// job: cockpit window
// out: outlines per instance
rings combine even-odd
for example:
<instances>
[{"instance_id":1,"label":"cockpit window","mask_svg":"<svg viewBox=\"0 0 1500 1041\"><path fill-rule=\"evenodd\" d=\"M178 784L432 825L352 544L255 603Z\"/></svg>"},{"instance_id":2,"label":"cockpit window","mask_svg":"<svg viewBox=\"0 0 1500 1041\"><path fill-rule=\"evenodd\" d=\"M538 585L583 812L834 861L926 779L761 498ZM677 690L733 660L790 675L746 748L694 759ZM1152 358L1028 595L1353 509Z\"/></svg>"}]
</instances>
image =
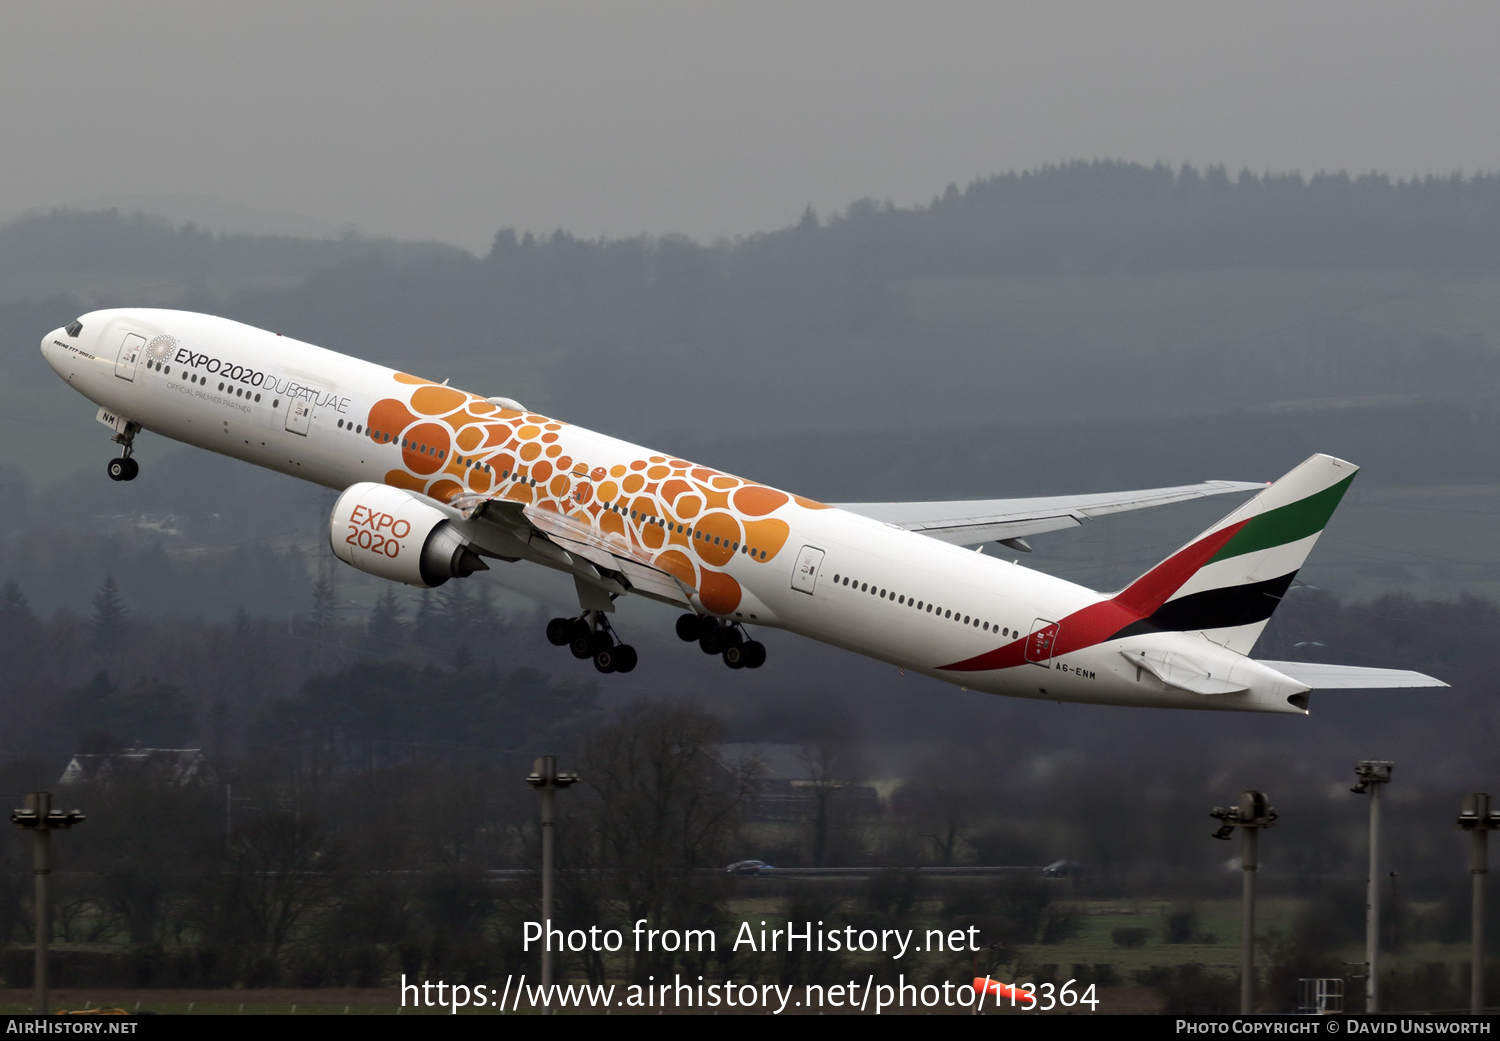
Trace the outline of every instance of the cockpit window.
<instances>
[{"instance_id":1,"label":"cockpit window","mask_svg":"<svg viewBox=\"0 0 1500 1041\"><path fill-rule=\"evenodd\" d=\"M66 332L71 338L75 338L80 335L83 327L81 321L77 320L66 326Z\"/></svg>"}]
</instances>

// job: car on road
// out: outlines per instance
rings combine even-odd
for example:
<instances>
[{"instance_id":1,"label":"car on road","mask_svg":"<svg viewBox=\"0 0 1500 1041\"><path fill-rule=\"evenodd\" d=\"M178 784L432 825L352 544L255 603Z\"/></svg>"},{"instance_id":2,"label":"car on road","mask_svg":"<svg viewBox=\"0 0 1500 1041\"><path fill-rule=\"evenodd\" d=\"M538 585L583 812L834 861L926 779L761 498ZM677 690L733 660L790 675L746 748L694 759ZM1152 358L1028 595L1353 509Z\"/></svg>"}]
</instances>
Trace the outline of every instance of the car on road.
<instances>
[{"instance_id":1,"label":"car on road","mask_svg":"<svg viewBox=\"0 0 1500 1041\"><path fill-rule=\"evenodd\" d=\"M732 875L752 877L765 874L774 869L773 866L761 860L741 860L726 866L726 872Z\"/></svg>"}]
</instances>

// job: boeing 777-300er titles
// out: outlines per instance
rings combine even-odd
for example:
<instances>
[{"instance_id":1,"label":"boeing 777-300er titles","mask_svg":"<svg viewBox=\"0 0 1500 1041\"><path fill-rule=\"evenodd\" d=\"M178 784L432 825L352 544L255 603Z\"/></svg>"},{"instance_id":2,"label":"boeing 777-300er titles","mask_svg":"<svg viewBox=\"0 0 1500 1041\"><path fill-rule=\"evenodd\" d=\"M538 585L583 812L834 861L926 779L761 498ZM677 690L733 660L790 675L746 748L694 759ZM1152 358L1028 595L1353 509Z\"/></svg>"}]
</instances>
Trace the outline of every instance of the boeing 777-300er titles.
<instances>
[{"instance_id":1,"label":"boeing 777-300er titles","mask_svg":"<svg viewBox=\"0 0 1500 1041\"><path fill-rule=\"evenodd\" d=\"M547 636L604 672L629 672L637 658L607 621L619 597L635 594L684 608L676 633L736 668L760 666L766 649L747 632L756 625L784 629L971 689L1023 697L1104 704L1303 713L1313 688L1443 685L1416 672L1253 660L1251 649L1357 471L1349 462L1316 454L1271 486L1222 481L1136 492L963 502L824 504L533 413L514 400L473 394L218 317L157 308L94 311L45 336L41 353L62 378L96 405L123 452L108 465L115 481L135 478L134 438L145 430L340 490L330 521L331 546L341 560L372 575L425 588L488 569L486 560L527 561L568 573L575 579L581 614L549 622ZM1074 525L1103 514L1251 489L1255 496L1117 594L1103 593L965 548L993 540L1026 551L1025 537Z\"/></svg>"}]
</instances>

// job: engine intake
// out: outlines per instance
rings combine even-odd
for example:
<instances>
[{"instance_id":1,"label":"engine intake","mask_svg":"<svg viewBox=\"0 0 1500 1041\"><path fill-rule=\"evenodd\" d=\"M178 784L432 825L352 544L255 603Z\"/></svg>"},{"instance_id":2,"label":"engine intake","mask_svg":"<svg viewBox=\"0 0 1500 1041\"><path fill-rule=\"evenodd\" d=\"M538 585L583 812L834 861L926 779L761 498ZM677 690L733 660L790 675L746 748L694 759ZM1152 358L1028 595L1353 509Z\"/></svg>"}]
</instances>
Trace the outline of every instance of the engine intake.
<instances>
[{"instance_id":1,"label":"engine intake","mask_svg":"<svg viewBox=\"0 0 1500 1041\"><path fill-rule=\"evenodd\" d=\"M489 567L445 513L409 491L364 481L345 490L334 505L330 520L331 547L338 558L365 573L423 588L434 588L455 577L463 578Z\"/></svg>"}]
</instances>

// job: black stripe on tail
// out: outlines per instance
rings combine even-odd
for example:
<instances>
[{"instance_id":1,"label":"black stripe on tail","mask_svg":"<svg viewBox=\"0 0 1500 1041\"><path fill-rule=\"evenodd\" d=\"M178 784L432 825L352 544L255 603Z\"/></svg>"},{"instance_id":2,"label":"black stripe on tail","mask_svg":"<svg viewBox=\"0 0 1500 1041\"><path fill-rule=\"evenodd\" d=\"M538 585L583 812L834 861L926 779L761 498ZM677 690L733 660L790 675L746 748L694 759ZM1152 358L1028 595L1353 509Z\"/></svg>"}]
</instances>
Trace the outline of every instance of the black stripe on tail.
<instances>
[{"instance_id":1,"label":"black stripe on tail","mask_svg":"<svg viewBox=\"0 0 1500 1041\"><path fill-rule=\"evenodd\" d=\"M1121 638L1163 631L1195 631L1243 626L1265 621L1270 618L1298 573L1294 571L1286 575L1256 583L1231 586L1201 591L1167 602L1149 617L1133 623L1120 630L1111 638Z\"/></svg>"}]
</instances>

